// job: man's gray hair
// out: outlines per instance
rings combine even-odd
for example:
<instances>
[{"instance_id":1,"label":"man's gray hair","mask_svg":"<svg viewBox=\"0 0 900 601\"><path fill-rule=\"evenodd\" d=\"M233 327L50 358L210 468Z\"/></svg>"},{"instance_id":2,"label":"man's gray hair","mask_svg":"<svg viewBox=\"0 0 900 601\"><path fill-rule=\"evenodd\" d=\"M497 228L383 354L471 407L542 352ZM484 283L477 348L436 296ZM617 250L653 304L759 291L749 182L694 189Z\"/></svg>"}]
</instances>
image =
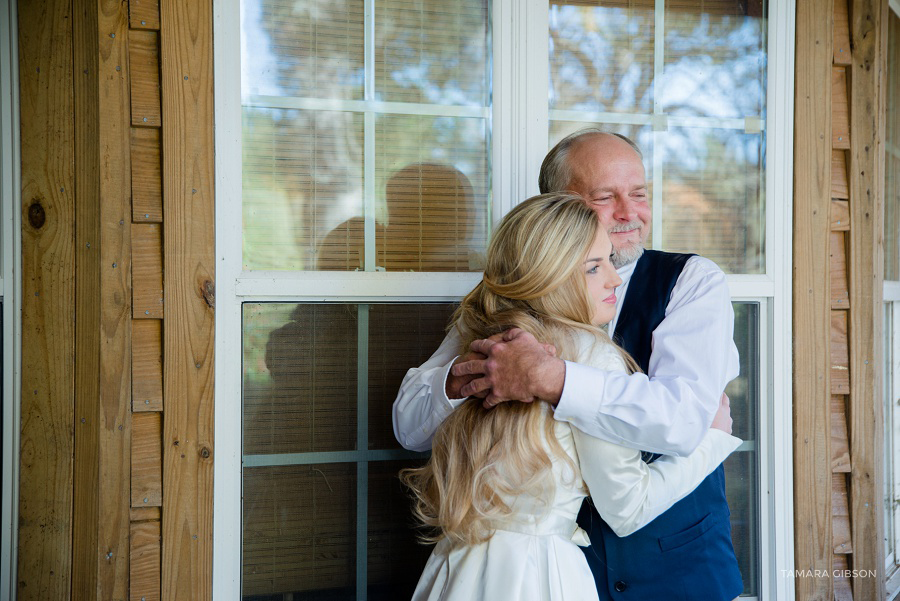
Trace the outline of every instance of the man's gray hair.
<instances>
[{"instance_id":1,"label":"man's gray hair","mask_svg":"<svg viewBox=\"0 0 900 601\"><path fill-rule=\"evenodd\" d=\"M614 135L627 143L643 158L642 152L635 142L626 136L595 127L588 127L577 131L565 137L549 151L542 163L539 176L539 187L541 194L566 191L571 183L571 168L567 159L572 146L583 137L601 134Z\"/></svg>"}]
</instances>

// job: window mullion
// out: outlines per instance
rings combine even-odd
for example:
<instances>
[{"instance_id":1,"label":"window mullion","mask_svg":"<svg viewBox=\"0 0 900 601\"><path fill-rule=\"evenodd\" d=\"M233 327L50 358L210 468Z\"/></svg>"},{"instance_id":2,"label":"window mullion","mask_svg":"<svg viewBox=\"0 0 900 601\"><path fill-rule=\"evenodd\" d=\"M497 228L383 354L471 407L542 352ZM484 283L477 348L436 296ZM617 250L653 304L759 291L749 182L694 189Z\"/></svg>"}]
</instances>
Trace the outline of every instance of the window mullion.
<instances>
[{"instance_id":1,"label":"window mullion","mask_svg":"<svg viewBox=\"0 0 900 601\"><path fill-rule=\"evenodd\" d=\"M659 92L664 73L665 47L665 0L656 0L654 14L655 18L654 33L653 116L652 121L653 137L652 160L652 195L653 200L651 245L653 249L660 249L664 248L663 231L663 206L663 154L661 150L664 146L667 129L666 118L662 110L662 105Z\"/></svg>"},{"instance_id":2,"label":"window mullion","mask_svg":"<svg viewBox=\"0 0 900 601\"><path fill-rule=\"evenodd\" d=\"M359 304L357 309L357 449L360 459L357 463L357 476L356 489L357 493L356 516L356 601L365 601L367 596L368 566L367 546L368 534L368 463L366 455L368 448L368 407L369 311L369 304Z\"/></svg>"}]
</instances>

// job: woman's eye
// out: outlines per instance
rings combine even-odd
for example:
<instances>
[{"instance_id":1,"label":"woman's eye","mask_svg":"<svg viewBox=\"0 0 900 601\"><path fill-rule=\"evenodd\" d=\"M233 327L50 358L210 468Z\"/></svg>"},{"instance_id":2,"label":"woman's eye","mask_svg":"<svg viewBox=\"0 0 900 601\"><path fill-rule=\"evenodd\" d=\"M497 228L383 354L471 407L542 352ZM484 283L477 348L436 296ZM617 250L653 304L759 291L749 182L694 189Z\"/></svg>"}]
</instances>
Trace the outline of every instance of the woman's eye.
<instances>
[{"instance_id":1,"label":"woman's eye","mask_svg":"<svg viewBox=\"0 0 900 601\"><path fill-rule=\"evenodd\" d=\"M598 271L598 266L594 266L587 271L588 274L596 274Z\"/></svg>"}]
</instances>

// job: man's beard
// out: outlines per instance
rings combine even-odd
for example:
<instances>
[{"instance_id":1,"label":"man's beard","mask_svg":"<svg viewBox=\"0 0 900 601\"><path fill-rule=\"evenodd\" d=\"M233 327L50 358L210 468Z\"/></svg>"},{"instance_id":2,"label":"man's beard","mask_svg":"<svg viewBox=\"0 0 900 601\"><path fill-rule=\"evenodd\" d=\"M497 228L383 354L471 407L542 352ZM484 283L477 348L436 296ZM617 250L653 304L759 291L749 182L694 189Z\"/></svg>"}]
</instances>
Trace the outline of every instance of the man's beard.
<instances>
[{"instance_id":1,"label":"man's beard","mask_svg":"<svg viewBox=\"0 0 900 601\"><path fill-rule=\"evenodd\" d=\"M638 260L644 252L643 239L633 243L627 243L619 248L614 248L611 257L611 263L617 270ZM642 229L643 224L639 222L632 222L627 224L621 224L614 226L608 230L609 234L625 232Z\"/></svg>"}]
</instances>

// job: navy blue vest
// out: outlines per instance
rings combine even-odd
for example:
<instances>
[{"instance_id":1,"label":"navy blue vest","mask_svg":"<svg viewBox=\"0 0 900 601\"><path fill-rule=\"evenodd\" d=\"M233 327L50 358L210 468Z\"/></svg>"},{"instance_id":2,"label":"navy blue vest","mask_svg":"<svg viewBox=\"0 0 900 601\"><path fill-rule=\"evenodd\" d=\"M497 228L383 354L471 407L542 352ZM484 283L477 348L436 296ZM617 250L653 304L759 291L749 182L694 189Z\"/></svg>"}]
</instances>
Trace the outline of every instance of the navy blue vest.
<instances>
[{"instance_id":1,"label":"navy blue vest","mask_svg":"<svg viewBox=\"0 0 900 601\"><path fill-rule=\"evenodd\" d=\"M626 537L618 538L600 517L589 500L585 501L578 518L579 525L589 534L592 544L583 550L593 573L601 600L730 601L742 593L743 586L731 539L730 514L725 497L724 470L721 465L691 493L645 527ZM630 281L613 338L630 353L646 373L651 352L652 333L663 320L673 287L690 255L645 251L636 266Z\"/></svg>"}]
</instances>

